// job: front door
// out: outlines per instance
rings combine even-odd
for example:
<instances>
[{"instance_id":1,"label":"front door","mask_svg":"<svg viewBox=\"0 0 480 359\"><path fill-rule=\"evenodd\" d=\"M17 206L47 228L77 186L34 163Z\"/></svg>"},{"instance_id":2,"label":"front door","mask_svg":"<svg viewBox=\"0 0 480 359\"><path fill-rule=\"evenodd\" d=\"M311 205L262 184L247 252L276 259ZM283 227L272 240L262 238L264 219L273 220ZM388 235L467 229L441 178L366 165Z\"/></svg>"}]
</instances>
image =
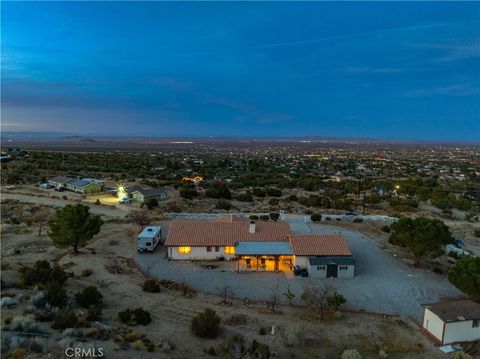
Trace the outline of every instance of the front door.
<instances>
[{"instance_id":1,"label":"front door","mask_svg":"<svg viewBox=\"0 0 480 359\"><path fill-rule=\"evenodd\" d=\"M327 278L332 277L337 277L337 265L327 265Z\"/></svg>"}]
</instances>

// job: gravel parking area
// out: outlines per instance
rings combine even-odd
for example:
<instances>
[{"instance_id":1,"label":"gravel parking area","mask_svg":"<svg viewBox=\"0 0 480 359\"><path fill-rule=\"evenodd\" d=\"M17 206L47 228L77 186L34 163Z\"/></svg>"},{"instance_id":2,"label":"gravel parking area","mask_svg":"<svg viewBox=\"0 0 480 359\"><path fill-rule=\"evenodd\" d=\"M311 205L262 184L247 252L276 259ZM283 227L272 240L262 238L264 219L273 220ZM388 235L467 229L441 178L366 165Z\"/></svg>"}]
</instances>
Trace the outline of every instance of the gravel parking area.
<instances>
[{"instance_id":1,"label":"gravel parking area","mask_svg":"<svg viewBox=\"0 0 480 359\"><path fill-rule=\"evenodd\" d=\"M409 268L383 252L375 240L361 233L346 229L331 226L307 223L293 226L297 231L308 226L307 234L341 234L348 242L356 262L356 278L337 278L319 279L301 278L279 273L235 273L232 266L226 263L221 266L223 270L208 270L193 262L171 262L167 260L165 248L160 248L153 254L136 254L137 263L155 277L185 282L197 290L218 294L219 289L227 285L232 288L235 297L242 298L246 297L258 300L268 300L275 290L280 300L286 301L282 294L289 285L298 300L306 284L321 284L325 282L334 287L347 298L347 307L358 310L386 313L396 313L410 316L420 321L424 312L420 304L434 302L447 297L457 297L462 294L443 277L424 271Z\"/></svg>"}]
</instances>

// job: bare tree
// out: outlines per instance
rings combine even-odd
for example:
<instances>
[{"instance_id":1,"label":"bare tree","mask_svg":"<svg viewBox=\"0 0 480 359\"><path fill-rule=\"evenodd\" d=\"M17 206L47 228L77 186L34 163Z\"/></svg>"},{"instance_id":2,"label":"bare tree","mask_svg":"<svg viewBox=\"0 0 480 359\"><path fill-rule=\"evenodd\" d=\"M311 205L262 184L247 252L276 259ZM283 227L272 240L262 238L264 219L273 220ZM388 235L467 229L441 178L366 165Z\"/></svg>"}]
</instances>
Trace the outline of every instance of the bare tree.
<instances>
[{"instance_id":1,"label":"bare tree","mask_svg":"<svg viewBox=\"0 0 480 359\"><path fill-rule=\"evenodd\" d=\"M38 235L41 236L43 226L48 222L50 216L50 212L48 208L42 207L44 208L39 208L32 213L28 219L30 223L37 223L39 226Z\"/></svg>"},{"instance_id":2,"label":"bare tree","mask_svg":"<svg viewBox=\"0 0 480 359\"><path fill-rule=\"evenodd\" d=\"M335 293L335 288L332 287L326 284L321 286L317 286L309 285L305 286L301 299L305 301L309 305L314 308L318 309L320 312L321 320L325 319L324 318L324 312L327 307L329 303L329 299L331 295Z\"/></svg>"},{"instance_id":3,"label":"bare tree","mask_svg":"<svg viewBox=\"0 0 480 359\"><path fill-rule=\"evenodd\" d=\"M133 211L130 215L130 217L134 223L142 228L142 229L150 223L151 221L150 215L147 209L141 209Z\"/></svg>"},{"instance_id":4,"label":"bare tree","mask_svg":"<svg viewBox=\"0 0 480 359\"><path fill-rule=\"evenodd\" d=\"M275 312L275 307L278 300L278 292L279 288L277 283L271 290L270 301L271 309L272 313Z\"/></svg>"},{"instance_id":5,"label":"bare tree","mask_svg":"<svg viewBox=\"0 0 480 359\"><path fill-rule=\"evenodd\" d=\"M222 297L223 299L221 302L221 304L228 304L228 299L229 297L233 297L234 293L233 289L229 286L227 285L225 285L222 287L217 288L217 290Z\"/></svg>"}]
</instances>

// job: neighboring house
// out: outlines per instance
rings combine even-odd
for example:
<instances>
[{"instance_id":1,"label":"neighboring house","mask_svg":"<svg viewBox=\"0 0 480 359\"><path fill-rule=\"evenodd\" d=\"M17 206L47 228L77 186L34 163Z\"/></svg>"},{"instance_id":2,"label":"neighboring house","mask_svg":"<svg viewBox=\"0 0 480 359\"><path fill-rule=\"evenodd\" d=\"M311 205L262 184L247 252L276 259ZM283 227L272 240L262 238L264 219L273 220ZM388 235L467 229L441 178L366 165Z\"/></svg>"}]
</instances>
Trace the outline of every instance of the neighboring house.
<instances>
[{"instance_id":1,"label":"neighboring house","mask_svg":"<svg viewBox=\"0 0 480 359\"><path fill-rule=\"evenodd\" d=\"M75 192L84 194L101 192L103 189L103 184L102 184L97 181L92 181L88 179L78 179L66 183L65 188L67 189Z\"/></svg>"},{"instance_id":2,"label":"neighboring house","mask_svg":"<svg viewBox=\"0 0 480 359\"><path fill-rule=\"evenodd\" d=\"M48 183L57 189L63 189L68 190L82 194L95 193L103 191L104 183L105 181L91 178L85 178L81 179L79 178L75 179L69 177L59 176L52 179L48 180Z\"/></svg>"},{"instance_id":3,"label":"neighboring house","mask_svg":"<svg viewBox=\"0 0 480 359\"><path fill-rule=\"evenodd\" d=\"M141 203L143 203L147 200L151 198L153 199L162 200L167 198L167 193L165 189L163 188L156 188L148 189L138 188L134 188L130 190L126 189L129 195L132 199Z\"/></svg>"},{"instance_id":4,"label":"neighboring house","mask_svg":"<svg viewBox=\"0 0 480 359\"><path fill-rule=\"evenodd\" d=\"M168 257L173 260L214 260L218 259L237 260L237 270L290 270L295 266L309 270L312 277L353 277L355 272L353 258L346 242L340 235L293 235L287 222L275 222L253 221L243 218L228 215L212 221L176 221L171 224L165 244L168 249ZM323 260L322 264L314 265L315 260ZM320 271L319 266L325 266L324 271Z\"/></svg>"},{"instance_id":5,"label":"neighboring house","mask_svg":"<svg viewBox=\"0 0 480 359\"><path fill-rule=\"evenodd\" d=\"M480 340L480 304L469 300L453 300L431 304L424 305L424 312L423 327L439 344L443 345L461 342L467 342Z\"/></svg>"},{"instance_id":6,"label":"neighboring house","mask_svg":"<svg viewBox=\"0 0 480 359\"><path fill-rule=\"evenodd\" d=\"M74 181L74 179L69 177L59 176L58 176L48 180L48 183L52 185L53 187L58 189L62 188L66 188L66 184L69 182Z\"/></svg>"}]
</instances>

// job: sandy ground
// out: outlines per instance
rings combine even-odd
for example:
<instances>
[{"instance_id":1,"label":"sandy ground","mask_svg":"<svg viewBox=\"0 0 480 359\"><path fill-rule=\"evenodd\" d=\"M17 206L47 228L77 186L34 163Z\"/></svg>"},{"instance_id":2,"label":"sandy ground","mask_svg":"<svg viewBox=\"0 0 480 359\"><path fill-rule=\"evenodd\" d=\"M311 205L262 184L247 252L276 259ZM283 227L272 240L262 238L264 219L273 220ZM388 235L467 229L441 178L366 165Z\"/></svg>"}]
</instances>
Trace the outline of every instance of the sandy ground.
<instances>
[{"instance_id":1,"label":"sandy ground","mask_svg":"<svg viewBox=\"0 0 480 359\"><path fill-rule=\"evenodd\" d=\"M122 358L195 358L212 357L204 352L211 347L215 348L233 335L243 335L248 346L253 338L268 345L277 358L337 358L344 348L357 348L365 358L376 358L382 350L388 352L388 358L440 358L444 357L420 331L416 325L409 320L358 313L340 312L330 316L323 322L318 319L318 313L302 307L277 306L278 313L272 314L263 303L251 303L247 305L235 300L229 305L221 305L218 296L198 293L191 298L185 298L178 291L164 289L159 293L145 293L140 289L145 277L134 265L135 235L138 230L128 223L107 222L93 241L76 256L52 247L47 236L38 237L35 229L28 228L20 233L9 232L2 235L2 280L12 282L20 278L15 269L19 263L31 265L35 260L60 258L59 262L75 275L66 283L70 300L76 292L88 285L94 284L102 291L106 305L103 315L102 322L117 330L126 327L117 320L117 311L127 308L141 307L151 312L153 321L149 326L131 328L141 334L145 334L157 344L167 341L173 343L168 351L157 347L153 354L141 349L137 352L130 345L121 350L121 343L114 343L111 339L106 343L107 357ZM211 340L199 339L190 333L191 318L207 307L215 310L222 318L222 333L219 338ZM118 274L109 273L104 267L115 260L120 261L122 272ZM18 315L24 311L26 304L22 302L15 308L2 310L2 315ZM227 323L231 315L242 315L246 318L244 324ZM86 268L93 268L93 274L87 278L78 276ZM30 290L9 288L7 292L10 296ZM259 328L267 328L267 335L259 335ZM54 333L47 323L41 323L49 332ZM274 335L269 335L272 325L276 328ZM20 253L16 255L14 249L20 249Z\"/></svg>"}]
</instances>

